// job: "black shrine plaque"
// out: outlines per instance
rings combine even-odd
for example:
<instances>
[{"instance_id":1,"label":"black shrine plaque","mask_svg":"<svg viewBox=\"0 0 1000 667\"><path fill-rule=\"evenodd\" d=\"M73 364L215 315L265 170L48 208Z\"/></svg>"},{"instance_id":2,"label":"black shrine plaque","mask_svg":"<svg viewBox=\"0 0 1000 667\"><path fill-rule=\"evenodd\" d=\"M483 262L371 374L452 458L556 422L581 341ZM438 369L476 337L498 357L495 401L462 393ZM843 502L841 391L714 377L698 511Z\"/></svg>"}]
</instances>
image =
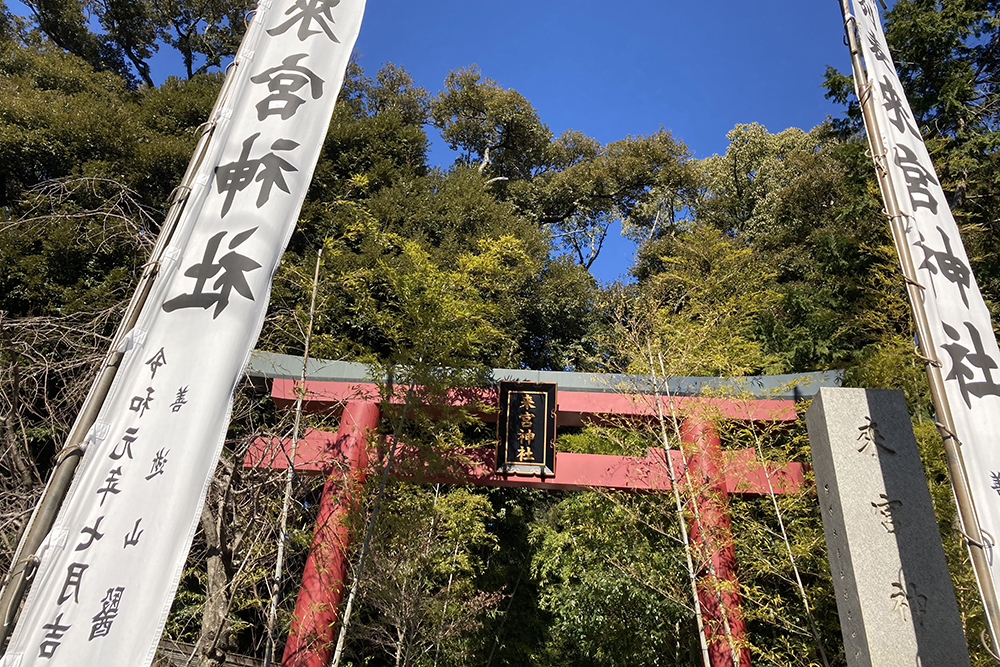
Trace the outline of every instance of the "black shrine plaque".
<instances>
[{"instance_id":1,"label":"black shrine plaque","mask_svg":"<svg viewBox=\"0 0 1000 667\"><path fill-rule=\"evenodd\" d=\"M497 472L503 474L527 475L544 477L554 475L557 402L557 385L553 383L500 382L499 393Z\"/></svg>"}]
</instances>

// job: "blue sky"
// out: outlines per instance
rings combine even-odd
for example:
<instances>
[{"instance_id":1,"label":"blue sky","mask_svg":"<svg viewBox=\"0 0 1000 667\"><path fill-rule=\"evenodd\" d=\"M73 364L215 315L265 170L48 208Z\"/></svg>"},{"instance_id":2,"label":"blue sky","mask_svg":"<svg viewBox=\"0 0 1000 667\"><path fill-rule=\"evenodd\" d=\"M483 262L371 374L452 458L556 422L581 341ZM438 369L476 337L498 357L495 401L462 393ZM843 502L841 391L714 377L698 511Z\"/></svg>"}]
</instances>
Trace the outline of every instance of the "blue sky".
<instances>
[{"instance_id":1,"label":"blue sky","mask_svg":"<svg viewBox=\"0 0 1000 667\"><path fill-rule=\"evenodd\" d=\"M429 91L437 92L449 70L476 63L485 75L525 95L555 135L570 127L606 142L658 130L661 125L686 144L696 158L726 151L726 133L738 123L760 122L773 133L792 126L809 129L840 110L825 99L820 85L827 64L847 72L850 66L838 1L806 2L783 0L755 5L731 0L704 0L700 2L557 0L509 0L501 4L470 0L440 0L433 2L370 0L357 46L361 65L371 74L387 60L403 66ZM592 270L600 280L609 280L627 271L635 247L621 237L610 239ZM449 164L453 158L440 146L432 154L432 160Z\"/></svg>"},{"instance_id":2,"label":"blue sky","mask_svg":"<svg viewBox=\"0 0 1000 667\"><path fill-rule=\"evenodd\" d=\"M436 0L428 2L369 0L356 49L360 63L370 75L388 60L406 68L430 93L438 91L449 70L477 63L484 75L525 95L555 135L571 127L606 142L667 128L699 158L726 151L726 133L738 123L758 122L774 133L791 126L809 129L840 110L825 99L820 85L826 65L850 70L838 0L808 1L779 0L755 5L731 0L703 0L699 2L560 0L509 0L499 3L476 0ZM592 270L599 279L607 281L627 271L635 247L617 236L610 239ZM155 80L181 71L179 59L164 55L153 62ZM447 167L454 158L438 139L430 157L433 162ZM28 12L15 0L7 4L13 11ZM433 141L438 132L428 127Z\"/></svg>"}]
</instances>

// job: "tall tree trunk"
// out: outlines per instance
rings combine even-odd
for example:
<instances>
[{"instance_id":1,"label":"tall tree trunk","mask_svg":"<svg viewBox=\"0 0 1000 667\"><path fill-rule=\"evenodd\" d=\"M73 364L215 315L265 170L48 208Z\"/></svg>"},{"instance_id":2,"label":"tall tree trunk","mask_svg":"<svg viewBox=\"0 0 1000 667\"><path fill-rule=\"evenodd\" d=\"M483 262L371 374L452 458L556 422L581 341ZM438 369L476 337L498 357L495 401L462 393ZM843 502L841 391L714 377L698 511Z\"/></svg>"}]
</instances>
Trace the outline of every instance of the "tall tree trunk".
<instances>
[{"instance_id":1,"label":"tall tree trunk","mask_svg":"<svg viewBox=\"0 0 1000 667\"><path fill-rule=\"evenodd\" d=\"M207 548L206 569L206 595L198 644L200 654L199 667L223 667L228 651L232 649L232 630L228 620L233 572L233 547L227 519L233 515L231 487L233 470L230 466L228 470L220 470L219 488L210 491L201 515L201 524ZM224 460L221 465L226 466Z\"/></svg>"},{"instance_id":2,"label":"tall tree trunk","mask_svg":"<svg viewBox=\"0 0 1000 667\"><path fill-rule=\"evenodd\" d=\"M7 331L4 313L0 313L0 339L10 361L9 373L10 381L10 393L5 392L10 409L3 419L4 436L2 440L5 456L10 462L11 470L27 492L39 476L29 453L20 414L20 368L18 355ZM0 391L4 391L1 382Z\"/></svg>"}]
</instances>

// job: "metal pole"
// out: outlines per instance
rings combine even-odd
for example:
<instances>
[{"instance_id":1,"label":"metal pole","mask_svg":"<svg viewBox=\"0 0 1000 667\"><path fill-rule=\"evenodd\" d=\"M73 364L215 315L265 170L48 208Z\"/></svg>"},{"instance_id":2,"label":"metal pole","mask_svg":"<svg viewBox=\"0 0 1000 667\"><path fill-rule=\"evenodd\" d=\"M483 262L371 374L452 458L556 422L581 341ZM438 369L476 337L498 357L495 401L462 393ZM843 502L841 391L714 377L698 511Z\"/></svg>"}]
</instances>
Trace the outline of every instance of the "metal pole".
<instances>
[{"instance_id":1,"label":"metal pole","mask_svg":"<svg viewBox=\"0 0 1000 667\"><path fill-rule=\"evenodd\" d=\"M35 554L52 527L84 452L84 443L105 401L125 353L122 347L138 319L158 274L161 259L173 236L187 203L193 180L201 165L214 132L218 115L228 97L233 78L230 71L195 147L194 153L176 193L148 261L144 267L138 286L129 303L96 378L64 445L56 457L56 464L14 555L0 595L0 649L4 646L13 630L20 604L37 564ZM230 70L236 70L235 61Z\"/></svg>"},{"instance_id":2,"label":"metal pole","mask_svg":"<svg viewBox=\"0 0 1000 667\"><path fill-rule=\"evenodd\" d=\"M857 94L861 107L877 174L904 278L912 315L938 421L937 426L941 436L961 522L970 550L973 567L977 577L995 653L1000 632L1000 605L990 575L989 564L983 543L972 540L968 535L976 535L979 540L983 539L967 479L952 415L945 391L941 365L932 346L927 343L931 340L929 322L922 303L921 289L906 238L902 211L899 206L895 187L885 163L886 153L877 124L872 97L857 42L855 20L849 9L848 0L839 0L851 56Z\"/></svg>"}]
</instances>

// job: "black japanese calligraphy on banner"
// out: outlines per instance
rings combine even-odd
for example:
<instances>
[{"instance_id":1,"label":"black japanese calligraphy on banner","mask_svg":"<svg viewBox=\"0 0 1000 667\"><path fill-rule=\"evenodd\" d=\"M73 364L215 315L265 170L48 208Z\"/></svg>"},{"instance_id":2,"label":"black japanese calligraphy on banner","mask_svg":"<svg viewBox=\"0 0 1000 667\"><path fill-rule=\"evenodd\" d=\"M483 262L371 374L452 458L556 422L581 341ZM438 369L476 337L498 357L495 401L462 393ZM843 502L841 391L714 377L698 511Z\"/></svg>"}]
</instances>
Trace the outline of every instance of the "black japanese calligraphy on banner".
<instances>
[{"instance_id":1,"label":"black japanese calligraphy on banner","mask_svg":"<svg viewBox=\"0 0 1000 667\"><path fill-rule=\"evenodd\" d=\"M175 413L180 411L188 402L187 395L189 387L187 385L182 387L178 388L174 402L169 405L171 411Z\"/></svg>"},{"instance_id":2,"label":"black japanese calligraphy on banner","mask_svg":"<svg viewBox=\"0 0 1000 667\"><path fill-rule=\"evenodd\" d=\"M868 31L867 36L868 46L874 58L879 61L884 65L891 66L891 63L876 34L872 31Z\"/></svg>"},{"instance_id":3,"label":"black japanese calligraphy on banner","mask_svg":"<svg viewBox=\"0 0 1000 667\"><path fill-rule=\"evenodd\" d=\"M139 539L144 531L139 529L142 519L140 518L136 520L131 532L125 535L124 540L123 549L132 546L138 545Z\"/></svg>"},{"instance_id":4,"label":"black japanese calligraphy on banner","mask_svg":"<svg viewBox=\"0 0 1000 667\"><path fill-rule=\"evenodd\" d=\"M870 0L857 0L856 5L860 8L862 15L872 22L877 22L877 19L873 5L871 4Z\"/></svg>"},{"instance_id":5,"label":"black japanese calligraphy on banner","mask_svg":"<svg viewBox=\"0 0 1000 667\"><path fill-rule=\"evenodd\" d=\"M954 254L950 238L941 227L936 227L943 241L944 251L939 251L927 246L924 236L920 233L920 240L913 244L924 252L924 259L919 268L928 270L933 275L941 274L945 279L957 286L965 307L969 306L968 296L966 290L970 289L972 273L968 265L961 259Z\"/></svg>"},{"instance_id":6,"label":"black japanese calligraphy on banner","mask_svg":"<svg viewBox=\"0 0 1000 667\"><path fill-rule=\"evenodd\" d=\"M156 391L151 386L145 388L145 397L140 394L132 397L129 404L129 410L138 413L140 418L144 415L146 411L150 409L151 404L154 400L153 395Z\"/></svg>"},{"instance_id":7,"label":"black japanese calligraphy on banner","mask_svg":"<svg viewBox=\"0 0 1000 667\"><path fill-rule=\"evenodd\" d=\"M271 115L277 115L282 120L289 120L300 106L306 103L305 99L296 94L308 84L311 99L316 100L322 98L324 81L310 69L298 64L308 54L300 53L291 55L284 59L281 65L264 71L250 79L255 84L267 84L269 95L255 105L261 122Z\"/></svg>"},{"instance_id":8,"label":"black japanese calligraphy on banner","mask_svg":"<svg viewBox=\"0 0 1000 667\"><path fill-rule=\"evenodd\" d=\"M124 591L124 587L116 587L107 590L105 597L101 601L102 608L92 619L93 624L90 632L89 641L99 637L106 637L110 633L113 623L117 617L119 612L119 607Z\"/></svg>"},{"instance_id":9,"label":"black japanese calligraphy on banner","mask_svg":"<svg viewBox=\"0 0 1000 667\"><path fill-rule=\"evenodd\" d=\"M63 585L62 590L56 603L60 605L70 600L75 603L79 603L79 593L83 578L83 575L90 565L77 562L73 562L67 568L67 573Z\"/></svg>"},{"instance_id":10,"label":"black japanese calligraphy on banner","mask_svg":"<svg viewBox=\"0 0 1000 667\"><path fill-rule=\"evenodd\" d=\"M161 308L166 312L184 308L198 308L207 309L214 305L213 319L217 318L229 304L229 300L233 289L242 297L254 302L254 297L245 274L262 267L257 261L236 252L235 248L241 245L259 229L255 227L234 235L229 244L230 252L215 260L220 244L228 232L220 232L209 239L204 251L201 262L193 264L185 270L184 275L195 279L195 285L192 292L176 296L164 302ZM216 292L204 292L207 282L218 275L211 288Z\"/></svg>"},{"instance_id":11,"label":"black japanese calligraphy on banner","mask_svg":"<svg viewBox=\"0 0 1000 667\"><path fill-rule=\"evenodd\" d=\"M138 427L127 428L125 434L121 437L121 441L112 451L107 458L114 460L118 460L125 456L129 459L133 458L131 446L137 439Z\"/></svg>"},{"instance_id":12,"label":"black japanese calligraphy on banner","mask_svg":"<svg viewBox=\"0 0 1000 667\"><path fill-rule=\"evenodd\" d=\"M499 388L499 403L497 471L504 474L549 476L554 475L557 398L557 386L552 383L501 382Z\"/></svg>"},{"instance_id":13,"label":"black japanese calligraphy on banner","mask_svg":"<svg viewBox=\"0 0 1000 667\"><path fill-rule=\"evenodd\" d=\"M167 245L162 246L151 291L123 347L119 370L87 439L86 453L44 548L6 655L0 657L0 667L42 663L150 667L201 511L204 493L224 444L232 398L263 322L271 286L313 173L360 26L365 0L266 0L257 8L221 98L209 119L210 129L184 186L187 194Z\"/></svg>"},{"instance_id":14,"label":"black japanese calligraphy on banner","mask_svg":"<svg viewBox=\"0 0 1000 667\"><path fill-rule=\"evenodd\" d=\"M167 364L163 346L150 359L146 361L146 365L150 366L151 374L150 378L151 380L155 379L155 375L158 368Z\"/></svg>"},{"instance_id":15,"label":"black japanese calligraphy on banner","mask_svg":"<svg viewBox=\"0 0 1000 667\"><path fill-rule=\"evenodd\" d=\"M144 478L148 481L157 476L164 474L165 469L169 452L166 448L162 448L157 451L152 461L149 474Z\"/></svg>"},{"instance_id":16,"label":"black japanese calligraphy on banner","mask_svg":"<svg viewBox=\"0 0 1000 667\"><path fill-rule=\"evenodd\" d=\"M103 507L109 494L113 496L122 493L118 485L122 474L122 465L110 470L105 481L105 486L97 490L97 495L101 495L100 507Z\"/></svg>"},{"instance_id":17,"label":"black japanese calligraphy on banner","mask_svg":"<svg viewBox=\"0 0 1000 667\"><path fill-rule=\"evenodd\" d=\"M300 146L297 142L286 139L277 139L271 145L272 151L253 159L249 157L255 141L260 136L259 132L250 136L243 141L241 154L238 160L216 167L216 184L219 193L227 193L221 214L223 219L229 211L237 194L256 181L262 183L256 201L256 208L260 208L269 201L272 189L276 185L281 192L290 193L288 185L284 178L284 172L297 172L297 168L273 151L292 151Z\"/></svg>"},{"instance_id":18,"label":"black japanese calligraphy on banner","mask_svg":"<svg viewBox=\"0 0 1000 667\"><path fill-rule=\"evenodd\" d=\"M80 532L81 534L86 535L85 541L81 541L75 548L76 551L81 551L89 549L95 541L101 540L104 536L104 533L99 532L100 525L104 518L104 516L99 516L92 527L88 526L84 527Z\"/></svg>"},{"instance_id":19,"label":"black japanese calligraphy on banner","mask_svg":"<svg viewBox=\"0 0 1000 667\"><path fill-rule=\"evenodd\" d=\"M1000 386L992 376L1000 366L995 358L989 355L985 349L982 334L971 322L963 322L968 334L967 344L963 344L963 337L959 330L945 323L942 327L951 341L940 346L950 357L950 365L946 379L955 381L963 398L968 406L972 407L972 397L982 398L988 396L1000 397Z\"/></svg>"},{"instance_id":20,"label":"black japanese calligraphy on banner","mask_svg":"<svg viewBox=\"0 0 1000 667\"><path fill-rule=\"evenodd\" d=\"M900 143L894 146L895 153L894 162L901 169L905 182L911 206L915 209L920 208L926 208L934 215L938 210L938 202L936 193L930 186L939 186L939 182L927 167L919 160L914 152L904 144Z\"/></svg>"},{"instance_id":21,"label":"black japanese calligraphy on banner","mask_svg":"<svg viewBox=\"0 0 1000 667\"><path fill-rule=\"evenodd\" d=\"M900 97L890 78L886 75L879 84L883 99L883 107L887 112L891 124L901 133L907 132L916 139L921 139L920 133L915 126L909 110Z\"/></svg>"},{"instance_id":22,"label":"black japanese calligraphy on banner","mask_svg":"<svg viewBox=\"0 0 1000 667\"><path fill-rule=\"evenodd\" d=\"M60 624L65 613L59 613L52 622L41 626L45 632L43 640L39 645L39 650L38 657L48 659L54 657L56 649L62 644L61 640L66 633L73 626Z\"/></svg>"},{"instance_id":23,"label":"black japanese calligraphy on banner","mask_svg":"<svg viewBox=\"0 0 1000 667\"><path fill-rule=\"evenodd\" d=\"M340 5L340 0L295 0L294 5L286 11L286 15L292 15L290 19L275 28L267 30L268 34L275 36L283 34L293 26L298 25L297 36L300 41L304 41L313 35L323 32L332 42L340 43L331 27L335 22L332 12L334 7ZM314 22L321 30L310 29Z\"/></svg>"}]
</instances>

